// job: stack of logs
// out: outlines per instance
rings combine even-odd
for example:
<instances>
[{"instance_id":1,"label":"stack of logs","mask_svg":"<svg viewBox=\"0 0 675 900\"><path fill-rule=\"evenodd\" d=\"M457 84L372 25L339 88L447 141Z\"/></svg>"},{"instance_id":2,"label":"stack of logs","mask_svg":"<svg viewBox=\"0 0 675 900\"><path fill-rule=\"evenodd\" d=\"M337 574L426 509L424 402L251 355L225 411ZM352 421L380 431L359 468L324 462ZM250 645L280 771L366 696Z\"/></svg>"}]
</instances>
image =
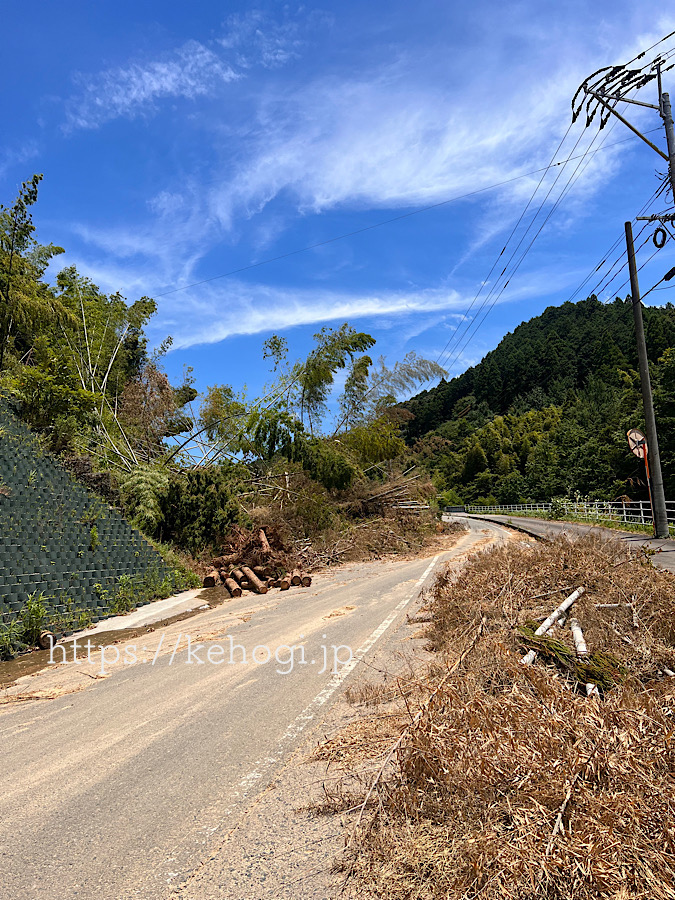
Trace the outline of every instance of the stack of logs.
<instances>
[{"instance_id":1,"label":"stack of logs","mask_svg":"<svg viewBox=\"0 0 675 900\"><path fill-rule=\"evenodd\" d=\"M204 587L225 586L231 597L240 597L243 591L249 590L259 594L265 594L270 588L278 588L282 590L287 590L292 586L310 587L312 580L310 576L297 569L292 572L279 576L272 569L262 566L249 567L245 565L231 569L212 569L204 578L203 583Z\"/></svg>"},{"instance_id":2,"label":"stack of logs","mask_svg":"<svg viewBox=\"0 0 675 900\"><path fill-rule=\"evenodd\" d=\"M300 568L293 569L290 573L285 572L284 566L274 565L272 561L265 565L244 564L252 560L241 559L236 560L231 557L219 557L213 560L213 567L203 579L204 587L224 586L231 597L240 597L243 591L249 590L259 594L265 594L271 587L286 591L292 586L310 587L312 580L310 576L302 572ZM259 530L259 548L253 556L273 557L275 555L271 548L264 530Z\"/></svg>"}]
</instances>

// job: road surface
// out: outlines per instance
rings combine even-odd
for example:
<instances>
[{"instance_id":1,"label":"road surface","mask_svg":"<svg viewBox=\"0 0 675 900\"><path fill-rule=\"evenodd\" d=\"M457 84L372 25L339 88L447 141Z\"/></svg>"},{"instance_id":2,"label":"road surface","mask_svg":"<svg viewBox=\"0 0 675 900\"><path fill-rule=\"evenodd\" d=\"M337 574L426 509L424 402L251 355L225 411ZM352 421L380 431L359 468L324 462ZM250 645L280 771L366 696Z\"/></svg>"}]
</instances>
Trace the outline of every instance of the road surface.
<instances>
[{"instance_id":1,"label":"road surface","mask_svg":"<svg viewBox=\"0 0 675 900\"><path fill-rule=\"evenodd\" d=\"M312 587L255 598L249 595L107 649L28 678L0 694L0 896L3 900L163 898L172 896L251 899L283 895L265 885L252 869L217 865L224 834L249 813L301 741L320 724L333 699L373 653L401 628L437 564L462 558L481 543L505 537L500 525L474 524L452 549L434 558L350 565L316 578ZM355 654L350 666L333 666L334 646L341 661ZM296 888L283 896L320 897ZM30 702L29 696L56 697Z\"/></svg>"},{"instance_id":2,"label":"road surface","mask_svg":"<svg viewBox=\"0 0 675 900\"><path fill-rule=\"evenodd\" d=\"M562 533L573 534L599 533L616 538L628 544L635 552L641 547L645 547L656 552L652 559L655 565L675 573L675 540L651 538L643 534L615 530L590 524L548 520L515 516L494 515L480 516L473 514L465 514L461 516L444 517L465 521L481 521L505 525L535 536L544 538Z\"/></svg>"}]
</instances>

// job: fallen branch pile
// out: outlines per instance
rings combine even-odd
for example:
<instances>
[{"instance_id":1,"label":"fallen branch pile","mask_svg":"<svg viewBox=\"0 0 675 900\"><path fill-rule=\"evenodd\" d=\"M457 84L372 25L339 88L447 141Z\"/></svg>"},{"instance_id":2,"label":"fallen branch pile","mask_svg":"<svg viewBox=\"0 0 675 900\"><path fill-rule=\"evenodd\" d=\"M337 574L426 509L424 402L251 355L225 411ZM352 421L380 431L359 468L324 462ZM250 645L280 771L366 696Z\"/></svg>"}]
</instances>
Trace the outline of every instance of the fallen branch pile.
<instances>
[{"instance_id":1,"label":"fallen branch pile","mask_svg":"<svg viewBox=\"0 0 675 900\"><path fill-rule=\"evenodd\" d=\"M243 591L250 591L260 594L265 594L272 588L287 590L292 586L310 587L312 582L311 576L303 572L300 564L291 565L292 556L276 533L261 528L252 534L241 529L233 531L230 539L231 553L213 558L212 567L204 577L203 582L204 587L212 587L220 585L233 597L241 596Z\"/></svg>"},{"instance_id":2,"label":"fallen branch pile","mask_svg":"<svg viewBox=\"0 0 675 900\"><path fill-rule=\"evenodd\" d=\"M472 560L456 580L449 572L440 576L431 594L429 639L438 656L425 677L417 678L417 713L409 690L401 707L401 732L381 753L382 764L363 781L356 821L343 861L354 896L438 900L452 898L570 900L675 900L675 677L675 584L672 576L628 556L624 545L590 537L571 542L564 538L526 548L511 543Z\"/></svg>"}]
</instances>

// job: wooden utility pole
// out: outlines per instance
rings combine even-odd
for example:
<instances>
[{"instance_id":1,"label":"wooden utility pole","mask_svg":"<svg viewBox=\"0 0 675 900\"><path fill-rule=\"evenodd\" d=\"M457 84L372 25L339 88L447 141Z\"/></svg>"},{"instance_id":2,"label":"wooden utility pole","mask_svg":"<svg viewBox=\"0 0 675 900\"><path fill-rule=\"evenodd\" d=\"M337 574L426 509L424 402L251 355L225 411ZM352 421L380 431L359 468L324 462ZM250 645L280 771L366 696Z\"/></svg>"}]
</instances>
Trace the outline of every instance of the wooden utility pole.
<instances>
[{"instance_id":1,"label":"wooden utility pole","mask_svg":"<svg viewBox=\"0 0 675 900\"><path fill-rule=\"evenodd\" d=\"M659 56L650 64L631 70L624 66L607 67L599 70L582 83L573 100L573 122L585 110L587 128L599 112L601 129L612 115L629 128L668 163L668 176L673 197L675 203L675 130L669 94L662 91L662 65L673 68L667 57ZM625 227L631 289L631 295L638 355L641 387L650 460L652 513L655 535L659 538L669 538L669 531L647 353L631 222L626 222ZM622 102L658 111L664 125L668 152L665 153L615 109ZM658 106L628 97L629 93L657 80ZM675 215L670 214L663 216L646 216L649 221L675 221Z\"/></svg>"},{"instance_id":2,"label":"wooden utility pole","mask_svg":"<svg viewBox=\"0 0 675 900\"><path fill-rule=\"evenodd\" d=\"M637 345L641 388L644 410L650 461L651 487L652 513L656 538L669 538L669 531L655 417L652 392L644 330L642 311L631 222L625 222L625 228L630 278L632 305Z\"/></svg>"}]
</instances>

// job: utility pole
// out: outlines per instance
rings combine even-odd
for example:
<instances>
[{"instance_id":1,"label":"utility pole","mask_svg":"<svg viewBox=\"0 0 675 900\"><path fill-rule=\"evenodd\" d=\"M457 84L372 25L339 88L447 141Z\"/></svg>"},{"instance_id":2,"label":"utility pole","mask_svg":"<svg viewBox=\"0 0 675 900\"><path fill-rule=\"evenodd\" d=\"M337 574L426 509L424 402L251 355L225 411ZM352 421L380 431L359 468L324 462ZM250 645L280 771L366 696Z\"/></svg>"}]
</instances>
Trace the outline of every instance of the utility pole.
<instances>
[{"instance_id":1,"label":"utility pole","mask_svg":"<svg viewBox=\"0 0 675 900\"><path fill-rule=\"evenodd\" d=\"M651 485L652 513L656 538L669 538L669 531L655 417L645 338L638 278L633 239L632 225L629 220L625 225L626 240L630 275L631 297L637 344L641 388L647 433L649 464L648 473L651 469Z\"/></svg>"},{"instance_id":2,"label":"utility pole","mask_svg":"<svg viewBox=\"0 0 675 900\"><path fill-rule=\"evenodd\" d=\"M601 130L612 114L638 136L668 163L668 174L672 195L675 203L675 131L669 94L662 90L663 58L657 57L653 62L637 69L629 69L625 66L614 66L599 70L582 83L573 100L573 121L585 110L587 128L598 113ZM625 229L631 288L631 296L638 355L641 388L647 434L651 483L652 512L655 536L659 538L669 538L669 531L648 360L631 222L625 222ZM667 155L615 109L620 101L656 110L663 120L668 151ZM658 87L658 106L626 97L628 93L656 79ZM648 221L674 222L675 215L647 216ZM667 63L666 69L673 68L673 63Z\"/></svg>"}]
</instances>

